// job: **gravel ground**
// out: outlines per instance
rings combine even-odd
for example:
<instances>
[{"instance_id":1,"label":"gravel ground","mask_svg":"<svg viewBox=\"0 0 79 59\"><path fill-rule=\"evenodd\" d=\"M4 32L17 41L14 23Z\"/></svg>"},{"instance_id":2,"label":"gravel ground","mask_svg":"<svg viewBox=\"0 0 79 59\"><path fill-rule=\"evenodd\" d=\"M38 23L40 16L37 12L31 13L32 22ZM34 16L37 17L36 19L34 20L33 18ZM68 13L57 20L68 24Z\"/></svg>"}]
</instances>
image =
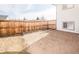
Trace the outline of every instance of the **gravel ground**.
<instances>
[{"instance_id":1,"label":"gravel ground","mask_svg":"<svg viewBox=\"0 0 79 59\"><path fill-rule=\"evenodd\" d=\"M60 31L52 30L47 30L45 31L40 31L31 33L25 34L21 36L10 37L0 38L0 43L1 47L0 45L0 51L3 50L1 51L6 51L6 52L5 53L9 53L9 52L7 52L8 51L9 51L9 50L9 49L14 50L16 50L17 49L17 51L18 51L18 49L21 49L23 51L17 52L12 52L10 51L10 53L14 53L15 55L15 53L19 53L22 54L20 53L29 54L36 54L34 53L39 54L48 54L59 53L57 54L64 53L68 53L66 54L73 53L79 53L79 34L72 33ZM19 41L18 42L19 39L23 39ZM22 48L26 47L25 48L25 49ZM24 46L22 45L25 44ZM11 39L11 43L10 41ZM15 40L16 39L18 40ZM3 48L4 47L6 48Z\"/></svg>"},{"instance_id":2,"label":"gravel ground","mask_svg":"<svg viewBox=\"0 0 79 59\"><path fill-rule=\"evenodd\" d=\"M24 52L22 51L25 48L27 49L27 47L38 41L39 40L42 38L48 35L48 30L45 30L45 31L37 31L37 32L32 32L32 33L25 33L24 35L21 36L10 36L10 37L2 37L0 38L0 53L13 53L14 54L14 53L30 53L26 51L26 52ZM22 51L22 52L21 51Z\"/></svg>"},{"instance_id":3,"label":"gravel ground","mask_svg":"<svg viewBox=\"0 0 79 59\"><path fill-rule=\"evenodd\" d=\"M26 34L24 34L22 38L24 38L25 42L25 45L26 43L28 47L29 46L36 42L37 41L43 38L48 35L49 30L44 30L46 31L39 31Z\"/></svg>"},{"instance_id":4,"label":"gravel ground","mask_svg":"<svg viewBox=\"0 0 79 59\"><path fill-rule=\"evenodd\" d=\"M49 53L59 53L57 54L64 53L68 53L66 54L73 53L79 53L79 35L74 33L72 33L66 32L53 30L48 32L50 33L45 37L39 40L28 47L28 49L25 49L22 51L26 52L26 51L30 53L34 53L32 54L37 53L39 54L40 53L48 54Z\"/></svg>"}]
</instances>

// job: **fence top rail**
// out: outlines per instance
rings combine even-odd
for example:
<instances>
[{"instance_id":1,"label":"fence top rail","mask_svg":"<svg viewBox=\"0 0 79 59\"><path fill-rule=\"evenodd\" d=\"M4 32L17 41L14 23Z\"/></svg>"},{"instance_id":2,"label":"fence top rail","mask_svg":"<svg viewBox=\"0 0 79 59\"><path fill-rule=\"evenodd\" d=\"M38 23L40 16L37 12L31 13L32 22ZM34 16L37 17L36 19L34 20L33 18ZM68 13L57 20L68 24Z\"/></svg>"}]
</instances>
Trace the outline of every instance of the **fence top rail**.
<instances>
[{"instance_id":1,"label":"fence top rail","mask_svg":"<svg viewBox=\"0 0 79 59\"><path fill-rule=\"evenodd\" d=\"M37 22L48 21L57 21L55 20L0 20L0 22Z\"/></svg>"}]
</instances>

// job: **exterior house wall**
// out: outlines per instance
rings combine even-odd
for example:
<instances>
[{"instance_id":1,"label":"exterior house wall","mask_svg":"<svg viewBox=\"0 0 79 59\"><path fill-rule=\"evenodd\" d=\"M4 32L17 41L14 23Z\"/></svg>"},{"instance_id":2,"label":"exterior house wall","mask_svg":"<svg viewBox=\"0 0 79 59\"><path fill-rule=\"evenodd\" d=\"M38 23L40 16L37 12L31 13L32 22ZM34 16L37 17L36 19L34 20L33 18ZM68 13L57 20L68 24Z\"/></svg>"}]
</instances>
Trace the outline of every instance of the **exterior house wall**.
<instances>
[{"instance_id":1,"label":"exterior house wall","mask_svg":"<svg viewBox=\"0 0 79 59\"><path fill-rule=\"evenodd\" d=\"M65 31L70 32L79 33L79 5L74 5L74 7L72 8L67 9L63 9L63 5L57 5L57 30ZM63 23L64 21L68 22L73 21L75 23L74 28L74 30L63 29Z\"/></svg>"}]
</instances>

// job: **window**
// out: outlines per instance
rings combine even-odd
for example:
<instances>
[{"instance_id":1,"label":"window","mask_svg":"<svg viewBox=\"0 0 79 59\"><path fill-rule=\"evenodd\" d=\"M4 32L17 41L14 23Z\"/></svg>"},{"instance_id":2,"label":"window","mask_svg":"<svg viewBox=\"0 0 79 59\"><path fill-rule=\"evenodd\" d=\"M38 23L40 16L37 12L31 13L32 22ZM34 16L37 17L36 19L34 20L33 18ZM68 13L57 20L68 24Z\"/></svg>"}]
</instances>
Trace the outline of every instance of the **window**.
<instances>
[{"instance_id":1,"label":"window","mask_svg":"<svg viewBox=\"0 0 79 59\"><path fill-rule=\"evenodd\" d=\"M74 8L74 5L72 4L64 4L63 7L64 11L65 9L69 9Z\"/></svg>"},{"instance_id":2,"label":"window","mask_svg":"<svg viewBox=\"0 0 79 59\"><path fill-rule=\"evenodd\" d=\"M69 22L63 22L63 29L74 30L75 28L75 23L71 21Z\"/></svg>"}]
</instances>

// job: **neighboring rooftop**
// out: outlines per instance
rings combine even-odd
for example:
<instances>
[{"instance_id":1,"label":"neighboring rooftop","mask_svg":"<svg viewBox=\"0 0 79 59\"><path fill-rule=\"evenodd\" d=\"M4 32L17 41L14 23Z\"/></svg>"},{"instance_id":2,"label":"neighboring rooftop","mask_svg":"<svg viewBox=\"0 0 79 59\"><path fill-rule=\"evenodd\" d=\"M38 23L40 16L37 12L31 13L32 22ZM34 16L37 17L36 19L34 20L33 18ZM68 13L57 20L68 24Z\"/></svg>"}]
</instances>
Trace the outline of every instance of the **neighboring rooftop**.
<instances>
[{"instance_id":1,"label":"neighboring rooftop","mask_svg":"<svg viewBox=\"0 0 79 59\"><path fill-rule=\"evenodd\" d=\"M9 15L0 15L0 19L6 19L8 16Z\"/></svg>"}]
</instances>

